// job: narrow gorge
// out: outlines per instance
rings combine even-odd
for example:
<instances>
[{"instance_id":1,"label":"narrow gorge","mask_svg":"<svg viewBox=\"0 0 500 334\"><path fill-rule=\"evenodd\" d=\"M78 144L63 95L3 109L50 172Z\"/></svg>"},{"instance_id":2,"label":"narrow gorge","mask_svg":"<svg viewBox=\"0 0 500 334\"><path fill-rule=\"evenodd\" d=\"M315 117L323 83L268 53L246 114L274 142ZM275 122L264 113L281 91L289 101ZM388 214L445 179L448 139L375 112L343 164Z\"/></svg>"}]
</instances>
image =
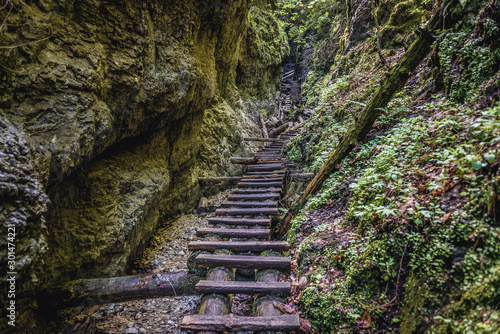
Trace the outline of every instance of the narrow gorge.
<instances>
[{"instance_id":1,"label":"narrow gorge","mask_svg":"<svg viewBox=\"0 0 500 334\"><path fill-rule=\"evenodd\" d=\"M336 333L500 333L500 0L149 0L0 0L0 269L1 333L190 333L239 332L311 334ZM242 286L255 295L237 293Z\"/></svg>"}]
</instances>

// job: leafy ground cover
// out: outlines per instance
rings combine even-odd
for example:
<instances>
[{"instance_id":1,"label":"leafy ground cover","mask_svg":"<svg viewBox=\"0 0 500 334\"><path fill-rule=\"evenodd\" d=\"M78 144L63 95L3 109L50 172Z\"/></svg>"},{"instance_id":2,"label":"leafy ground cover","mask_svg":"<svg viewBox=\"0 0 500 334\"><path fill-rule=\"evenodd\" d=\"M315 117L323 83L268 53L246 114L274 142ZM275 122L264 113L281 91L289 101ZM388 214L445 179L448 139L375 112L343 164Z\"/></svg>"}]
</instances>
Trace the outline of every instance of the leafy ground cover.
<instances>
[{"instance_id":1,"label":"leafy ground cover","mask_svg":"<svg viewBox=\"0 0 500 334\"><path fill-rule=\"evenodd\" d=\"M293 245L290 255L294 258L293 295L286 301L291 311L303 313L310 322L312 333L500 333L500 177L499 168L500 146L499 64L497 39L493 40L489 35L497 35L499 4L495 2L464 3L474 9L450 28L440 32L432 53L416 71L406 86L385 109L364 142L360 143L302 209L292 206L293 218L287 238ZM314 113L303 131L288 148L288 159L298 162L306 171L318 171L349 127L354 125L356 117L387 70L404 52L403 48L382 50L387 66L380 62L371 39L360 43L337 61L326 73L321 70L311 72L302 88Z\"/></svg>"}]
</instances>

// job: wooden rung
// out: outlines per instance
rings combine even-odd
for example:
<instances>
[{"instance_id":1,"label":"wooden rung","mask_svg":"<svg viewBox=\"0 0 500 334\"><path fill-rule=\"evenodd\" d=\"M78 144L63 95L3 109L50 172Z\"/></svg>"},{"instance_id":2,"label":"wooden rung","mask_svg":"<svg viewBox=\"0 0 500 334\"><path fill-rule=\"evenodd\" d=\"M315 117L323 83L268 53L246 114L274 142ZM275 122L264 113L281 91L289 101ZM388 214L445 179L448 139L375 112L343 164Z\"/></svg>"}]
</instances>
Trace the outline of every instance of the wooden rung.
<instances>
[{"instance_id":1,"label":"wooden rung","mask_svg":"<svg viewBox=\"0 0 500 334\"><path fill-rule=\"evenodd\" d=\"M237 255L215 254L199 254L195 259L196 266L212 268L221 266L231 268L260 269L272 269L290 271L291 267L291 261L290 257L268 256L259 256Z\"/></svg>"},{"instance_id":2,"label":"wooden rung","mask_svg":"<svg viewBox=\"0 0 500 334\"><path fill-rule=\"evenodd\" d=\"M273 187L282 187L282 182L270 182L267 181L263 182L241 182L237 183L237 187L242 188L254 188L258 187L262 188Z\"/></svg>"},{"instance_id":3,"label":"wooden rung","mask_svg":"<svg viewBox=\"0 0 500 334\"><path fill-rule=\"evenodd\" d=\"M281 150L283 149L277 148L267 148L254 152L257 153L281 153Z\"/></svg>"},{"instance_id":4,"label":"wooden rung","mask_svg":"<svg viewBox=\"0 0 500 334\"><path fill-rule=\"evenodd\" d=\"M271 223L271 219L267 218L231 218L215 217L213 218L208 218L208 223L213 225L218 224L222 224L240 226L254 226L258 225L263 226L269 226Z\"/></svg>"},{"instance_id":5,"label":"wooden rung","mask_svg":"<svg viewBox=\"0 0 500 334\"><path fill-rule=\"evenodd\" d=\"M225 249L230 251L239 252L261 252L270 250L275 251L285 251L289 249L290 245L285 241L205 241L196 241L188 243L188 251L197 251L199 250L204 251L213 252L219 249Z\"/></svg>"},{"instance_id":6,"label":"wooden rung","mask_svg":"<svg viewBox=\"0 0 500 334\"><path fill-rule=\"evenodd\" d=\"M283 176L278 176L278 177L271 178L273 177L261 178L257 178L253 177L240 179L240 181L247 183L256 182L282 182L283 178Z\"/></svg>"},{"instance_id":7,"label":"wooden rung","mask_svg":"<svg viewBox=\"0 0 500 334\"><path fill-rule=\"evenodd\" d=\"M267 188L255 189L243 188L241 189L235 189L233 190L233 194L255 194L262 193L277 192L281 192L281 188Z\"/></svg>"},{"instance_id":8,"label":"wooden rung","mask_svg":"<svg viewBox=\"0 0 500 334\"><path fill-rule=\"evenodd\" d=\"M195 289L198 292L204 294L210 294L214 293L219 294L263 294L261 293L269 294L290 295L291 284L288 282L263 282L241 281L217 281L201 280L196 284Z\"/></svg>"},{"instance_id":9,"label":"wooden rung","mask_svg":"<svg viewBox=\"0 0 500 334\"><path fill-rule=\"evenodd\" d=\"M279 159L284 158L284 156L280 154L275 154L267 153L261 154L263 153L258 153L254 155L257 159Z\"/></svg>"},{"instance_id":10,"label":"wooden rung","mask_svg":"<svg viewBox=\"0 0 500 334\"><path fill-rule=\"evenodd\" d=\"M254 239L269 239L270 235L270 229L251 229L219 228L203 228L196 231L196 235L199 237L203 237L212 234L218 235L223 238L231 238Z\"/></svg>"},{"instance_id":11,"label":"wooden rung","mask_svg":"<svg viewBox=\"0 0 500 334\"><path fill-rule=\"evenodd\" d=\"M288 161L287 161L281 158L280 160L261 161L257 161L256 165L265 165L281 163L285 164L290 163L292 162Z\"/></svg>"},{"instance_id":12,"label":"wooden rung","mask_svg":"<svg viewBox=\"0 0 500 334\"><path fill-rule=\"evenodd\" d=\"M230 200L259 200L266 200L279 199L280 195L279 193L264 193L260 194L233 194L228 196L227 199Z\"/></svg>"},{"instance_id":13,"label":"wooden rung","mask_svg":"<svg viewBox=\"0 0 500 334\"><path fill-rule=\"evenodd\" d=\"M286 172L283 170L279 170L275 171L271 171L255 172L248 172L244 175L261 175L278 174L283 174Z\"/></svg>"},{"instance_id":14,"label":"wooden rung","mask_svg":"<svg viewBox=\"0 0 500 334\"><path fill-rule=\"evenodd\" d=\"M192 315L184 317L181 324L181 328L186 330L201 331L219 331L223 332L252 331L290 330L298 332L300 328L300 320L298 315L290 315L288 314L279 316L259 317L249 317L239 316L232 314L223 316L203 315Z\"/></svg>"},{"instance_id":15,"label":"wooden rung","mask_svg":"<svg viewBox=\"0 0 500 334\"><path fill-rule=\"evenodd\" d=\"M245 175L243 176L243 180L256 179L262 179L260 180L266 179L279 178L281 181L283 178L283 174L278 174L272 173L274 174L260 175Z\"/></svg>"},{"instance_id":16,"label":"wooden rung","mask_svg":"<svg viewBox=\"0 0 500 334\"><path fill-rule=\"evenodd\" d=\"M246 168L249 172L258 171L270 171L282 169L284 166L283 162L278 164L274 164L264 165L250 165Z\"/></svg>"},{"instance_id":17,"label":"wooden rung","mask_svg":"<svg viewBox=\"0 0 500 334\"><path fill-rule=\"evenodd\" d=\"M222 208L238 207L242 207L246 208L251 207L277 207L277 202L273 201L252 202L250 201L225 201L221 203Z\"/></svg>"},{"instance_id":18,"label":"wooden rung","mask_svg":"<svg viewBox=\"0 0 500 334\"><path fill-rule=\"evenodd\" d=\"M279 212L277 208L237 208L233 209L217 209L214 213L218 216L232 215L237 216L254 215L264 215L271 216L278 215Z\"/></svg>"}]
</instances>

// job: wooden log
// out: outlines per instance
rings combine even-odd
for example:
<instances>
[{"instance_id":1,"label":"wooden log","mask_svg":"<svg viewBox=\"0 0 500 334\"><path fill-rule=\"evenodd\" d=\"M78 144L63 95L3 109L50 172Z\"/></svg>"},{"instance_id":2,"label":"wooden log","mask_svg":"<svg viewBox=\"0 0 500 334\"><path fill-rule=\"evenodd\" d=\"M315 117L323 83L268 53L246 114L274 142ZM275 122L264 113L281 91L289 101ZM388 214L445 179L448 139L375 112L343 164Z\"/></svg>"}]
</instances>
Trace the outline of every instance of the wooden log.
<instances>
[{"instance_id":1,"label":"wooden log","mask_svg":"<svg viewBox=\"0 0 500 334\"><path fill-rule=\"evenodd\" d=\"M259 115L259 117L262 129L262 133L264 138L269 138L269 137L266 125L264 121L264 119L262 115Z\"/></svg>"},{"instance_id":2,"label":"wooden log","mask_svg":"<svg viewBox=\"0 0 500 334\"><path fill-rule=\"evenodd\" d=\"M260 194L233 194L226 197L230 200L251 200L255 201L262 200L268 200L279 199L280 195L279 193L264 193Z\"/></svg>"},{"instance_id":3,"label":"wooden log","mask_svg":"<svg viewBox=\"0 0 500 334\"><path fill-rule=\"evenodd\" d=\"M287 122L279 127L269 132L269 137L272 138L276 137L287 129L289 125L288 124Z\"/></svg>"},{"instance_id":4,"label":"wooden log","mask_svg":"<svg viewBox=\"0 0 500 334\"><path fill-rule=\"evenodd\" d=\"M237 187L242 188L261 188L278 187L282 187L283 182L271 182L265 181L267 182L241 182L237 183Z\"/></svg>"},{"instance_id":5,"label":"wooden log","mask_svg":"<svg viewBox=\"0 0 500 334\"><path fill-rule=\"evenodd\" d=\"M284 251L290 248L288 242L282 241L196 241L188 243L188 249L191 251L196 251L198 250L212 252L216 251L218 249L225 249L234 252L246 252L250 251L255 252L259 252L271 250L274 251Z\"/></svg>"},{"instance_id":6,"label":"wooden log","mask_svg":"<svg viewBox=\"0 0 500 334\"><path fill-rule=\"evenodd\" d=\"M203 280L196 285L196 291L203 293L238 294L257 294L264 293L272 295L290 295L291 285L289 282L252 282L246 281L218 282Z\"/></svg>"},{"instance_id":7,"label":"wooden log","mask_svg":"<svg viewBox=\"0 0 500 334\"><path fill-rule=\"evenodd\" d=\"M250 176L246 178L243 178L239 181L248 183L255 182L282 182L283 180L283 176L278 175L278 177L269 177L263 176L256 178L255 177L255 176L250 175Z\"/></svg>"},{"instance_id":8,"label":"wooden log","mask_svg":"<svg viewBox=\"0 0 500 334\"><path fill-rule=\"evenodd\" d=\"M282 180L284 176L283 174L269 174L265 175L243 175L243 176L242 180L244 181L251 180L260 179L261 181L266 180L280 178L278 179Z\"/></svg>"},{"instance_id":9,"label":"wooden log","mask_svg":"<svg viewBox=\"0 0 500 334\"><path fill-rule=\"evenodd\" d=\"M277 208L238 208L234 209L217 209L214 213L218 216L232 215L237 216L254 215L264 215L271 216L278 215L279 212Z\"/></svg>"},{"instance_id":10,"label":"wooden log","mask_svg":"<svg viewBox=\"0 0 500 334\"><path fill-rule=\"evenodd\" d=\"M238 268L261 269L273 269L286 271L290 271L291 267L291 259L288 257L266 256L229 255L220 254L199 254L195 260L196 265L200 267L206 267L211 268L221 266L229 268Z\"/></svg>"},{"instance_id":11,"label":"wooden log","mask_svg":"<svg viewBox=\"0 0 500 334\"><path fill-rule=\"evenodd\" d=\"M196 233L197 236L200 237L208 235L218 235L223 238L231 238L254 239L252 238L259 239L269 239L270 235L270 229L239 229L229 228L231 229L223 228L203 228L197 230Z\"/></svg>"},{"instance_id":12,"label":"wooden log","mask_svg":"<svg viewBox=\"0 0 500 334\"><path fill-rule=\"evenodd\" d=\"M262 175L279 174L285 174L285 171L283 170L277 170L273 171L262 171L252 172L248 172L244 175Z\"/></svg>"},{"instance_id":13,"label":"wooden log","mask_svg":"<svg viewBox=\"0 0 500 334\"><path fill-rule=\"evenodd\" d=\"M236 164L252 164L256 162L256 158L254 157L231 157L230 159L231 163Z\"/></svg>"},{"instance_id":14,"label":"wooden log","mask_svg":"<svg viewBox=\"0 0 500 334\"><path fill-rule=\"evenodd\" d=\"M258 159L280 159L284 158L283 155L279 154L255 154L255 157Z\"/></svg>"},{"instance_id":15,"label":"wooden log","mask_svg":"<svg viewBox=\"0 0 500 334\"><path fill-rule=\"evenodd\" d=\"M181 328L185 330L194 330L228 332L244 331L275 330L288 330L298 332L300 327L299 317L295 315L286 315L271 317L246 317L230 314L226 316L201 316L199 315L185 316L181 324Z\"/></svg>"},{"instance_id":16,"label":"wooden log","mask_svg":"<svg viewBox=\"0 0 500 334\"><path fill-rule=\"evenodd\" d=\"M251 137L247 137L242 139L245 141L250 141L267 142L281 142L284 141L278 138L263 138Z\"/></svg>"},{"instance_id":17,"label":"wooden log","mask_svg":"<svg viewBox=\"0 0 500 334\"><path fill-rule=\"evenodd\" d=\"M201 277L183 272L176 273L164 273L107 278L85 279L56 284L51 284L43 286L37 296L38 304L42 306L57 309L79 306L87 306L151 298L157 298L171 296L192 295L196 294L194 287Z\"/></svg>"},{"instance_id":18,"label":"wooden log","mask_svg":"<svg viewBox=\"0 0 500 334\"><path fill-rule=\"evenodd\" d=\"M241 218L219 217L216 217L212 218L208 218L208 223L211 224L225 224L230 225L251 226L255 226L257 225L266 226L270 225L271 221L271 219L267 218Z\"/></svg>"},{"instance_id":19,"label":"wooden log","mask_svg":"<svg viewBox=\"0 0 500 334\"><path fill-rule=\"evenodd\" d=\"M333 154L329 157L315 177L309 184L299 199L299 203L304 204L307 200L308 196L318 191L322 185L332 173L336 171L341 161L351 152L354 147L360 143L371 129L374 122L383 111L385 106L390 102L392 98L404 85L410 77L415 69L429 53L434 40L433 33L436 28L442 25L443 17L443 11L452 12L456 4L449 3L449 6L442 6L433 16L422 30L419 29L419 35L401 58L398 63L391 67L384 80L382 80L379 86L355 121L353 125L339 142Z\"/></svg>"},{"instance_id":20,"label":"wooden log","mask_svg":"<svg viewBox=\"0 0 500 334\"><path fill-rule=\"evenodd\" d=\"M247 171L251 172L260 171L273 171L278 170L283 168L285 166L281 163L277 163L279 164L269 164L264 166L260 165L250 165L247 167Z\"/></svg>"},{"instance_id":21,"label":"wooden log","mask_svg":"<svg viewBox=\"0 0 500 334\"><path fill-rule=\"evenodd\" d=\"M251 189L245 188L239 189L235 189L233 190L233 194L256 194L261 193L276 192L280 192L281 194L281 188L275 188L277 187L273 188L269 188Z\"/></svg>"},{"instance_id":22,"label":"wooden log","mask_svg":"<svg viewBox=\"0 0 500 334\"><path fill-rule=\"evenodd\" d=\"M259 201L255 202L249 201L225 201L221 203L222 208L239 207L245 208L252 207L277 207L277 202L273 201Z\"/></svg>"}]
</instances>

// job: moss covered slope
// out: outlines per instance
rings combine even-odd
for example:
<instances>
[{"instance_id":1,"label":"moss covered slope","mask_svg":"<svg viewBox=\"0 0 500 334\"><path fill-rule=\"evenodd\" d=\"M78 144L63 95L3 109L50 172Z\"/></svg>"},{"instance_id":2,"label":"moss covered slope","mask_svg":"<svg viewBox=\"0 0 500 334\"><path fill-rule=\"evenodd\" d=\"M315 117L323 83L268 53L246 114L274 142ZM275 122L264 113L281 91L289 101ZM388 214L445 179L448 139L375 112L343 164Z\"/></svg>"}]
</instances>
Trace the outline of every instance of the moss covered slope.
<instances>
[{"instance_id":1,"label":"moss covered slope","mask_svg":"<svg viewBox=\"0 0 500 334\"><path fill-rule=\"evenodd\" d=\"M299 290L289 301L298 306L319 333L387 332L398 333L497 333L500 329L500 295L497 288L500 257L500 175L498 171L500 151L500 109L497 105L499 88L498 32L500 4L496 2L463 2L457 11L448 14L449 21L437 38L433 51L414 73L406 86L390 103L367 136L339 166L337 170L299 212L295 212L287 239L296 244L293 253L297 260L296 280ZM340 138L349 128L391 65L398 61L404 51L404 47L429 15L433 5L409 1L394 7L384 7L386 3L377 3L382 41L381 52L387 64L383 66L376 49L376 32L374 22L363 38L354 37L345 19L332 20L326 32L317 27L301 31L309 43L322 43L315 36L326 33L331 40L357 40L351 48L341 43L332 49L331 65L305 51L301 56L309 58L310 67L303 88L314 114L299 137L290 145L288 158L301 163L306 170L317 171L334 150ZM349 22L363 11L363 4L348 1ZM309 15L320 15L320 7L311 7L322 1L310 1Z\"/></svg>"}]
</instances>

